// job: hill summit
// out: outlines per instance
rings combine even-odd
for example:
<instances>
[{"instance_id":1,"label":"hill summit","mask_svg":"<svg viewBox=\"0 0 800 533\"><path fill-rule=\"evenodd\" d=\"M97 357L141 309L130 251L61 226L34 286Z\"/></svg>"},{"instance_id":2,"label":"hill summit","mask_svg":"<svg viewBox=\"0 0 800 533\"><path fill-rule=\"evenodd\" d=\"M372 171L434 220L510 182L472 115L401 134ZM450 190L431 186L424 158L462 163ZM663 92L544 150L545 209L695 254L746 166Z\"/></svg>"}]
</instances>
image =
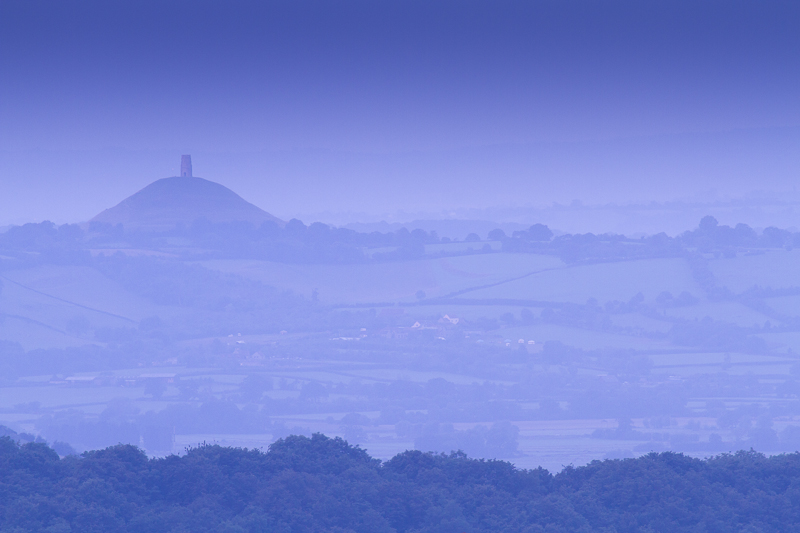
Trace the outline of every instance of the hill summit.
<instances>
[{"instance_id":1,"label":"hill summit","mask_svg":"<svg viewBox=\"0 0 800 533\"><path fill-rule=\"evenodd\" d=\"M178 224L191 225L196 219L205 219L213 223L243 221L258 225L266 221L273 221L283 226L281 220L245 200L228 188L215 182L192 176L190 170L188 175L159 179L111 208L104 210L90 221L116 224L121 223L125 227L156 230L172 229Z\"/></svg>"}]
</instances>

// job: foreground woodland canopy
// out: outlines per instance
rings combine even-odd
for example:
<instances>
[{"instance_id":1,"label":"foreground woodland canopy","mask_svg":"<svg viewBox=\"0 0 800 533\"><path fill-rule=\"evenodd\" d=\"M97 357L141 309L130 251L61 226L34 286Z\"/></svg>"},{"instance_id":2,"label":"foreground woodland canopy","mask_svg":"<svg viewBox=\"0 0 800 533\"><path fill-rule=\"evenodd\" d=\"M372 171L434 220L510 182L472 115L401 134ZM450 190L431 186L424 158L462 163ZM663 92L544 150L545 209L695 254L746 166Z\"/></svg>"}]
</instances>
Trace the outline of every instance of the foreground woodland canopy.
<instances>
[{"instance_id":1,"label":"foreground woodland canopy","mask_svg":"<svg viewBox=\"0 0 800 533\"><path fill-rule=\"evenodd\" d=\"M673 453L650 454L637 459L596 461L579 468L568 467L554 476L544 469L520 470L505 462L468 459L463 453L438 454L407 451L383 463L341 439L316 434L311 437L291 436L271 444L268 452L207 445L187 450L187 454L151 460L135 446L122 445L62 458L44 443L19 444L7 437L0 439L0 531L7 532L302 532L591 532L661 532L800 531L800 453L768 457L750 451L700 460Z\"/></svg>"}]
</instances>

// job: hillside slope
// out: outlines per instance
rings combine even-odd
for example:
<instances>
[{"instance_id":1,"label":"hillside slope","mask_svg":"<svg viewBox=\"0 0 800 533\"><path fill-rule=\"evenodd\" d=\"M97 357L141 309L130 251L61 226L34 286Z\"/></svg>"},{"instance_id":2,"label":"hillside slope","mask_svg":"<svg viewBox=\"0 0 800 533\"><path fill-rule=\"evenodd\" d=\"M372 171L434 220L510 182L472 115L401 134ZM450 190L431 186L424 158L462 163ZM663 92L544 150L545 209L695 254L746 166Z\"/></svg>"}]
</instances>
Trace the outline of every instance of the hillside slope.
<instances>
[{"instance_id":1,"label":"hillside slope","mask_svg":"<svg viewBox=\"0 0 800 533\"><path fill-rule=\"evenodd\" d=\"M113 207L105 210L96 216L90 221L114 224L122 223L125 228L138 228L152 230L172 229L177 224L191 225L195 220L203 218L213 223L243 221L258 225L266 221L272 221L282 225L282 221L256 206L246 201L233 191L217 183L197 177L171 177L157 180Z\"/></svg>"}]
</instances>

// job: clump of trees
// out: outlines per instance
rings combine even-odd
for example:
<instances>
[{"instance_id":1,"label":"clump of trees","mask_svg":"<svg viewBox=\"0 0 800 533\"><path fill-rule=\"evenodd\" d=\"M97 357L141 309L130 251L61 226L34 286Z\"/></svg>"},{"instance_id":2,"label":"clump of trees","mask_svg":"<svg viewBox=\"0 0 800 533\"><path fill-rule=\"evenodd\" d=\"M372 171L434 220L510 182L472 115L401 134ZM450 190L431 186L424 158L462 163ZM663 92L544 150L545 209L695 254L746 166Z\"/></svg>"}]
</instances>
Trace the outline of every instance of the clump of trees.
<instances>
[{"instance_id":1,"label":"clump of trees","mask_svg":"<svg viewBox=\"0 0 800 533\"><path fill-rule=\"evenodd\" d=\"M503 251L545 253L556 253L568 262L590 259L602 260L684 256L693 253L715 253L728 256L735 255L737 250L748 249L789 248L800 245L800 232L794 232L774 227L765 228L761 234L746 224L740 223L733 227L722 225L712 216L704 216L697 228L674 237L662 233L639 239L633 239L617 234L566 234L557 236L545 225L535 224L525 231L515 231L510 237L498 228L489 233L490 240L502 241Z\"/></svg>"}]
</instances>

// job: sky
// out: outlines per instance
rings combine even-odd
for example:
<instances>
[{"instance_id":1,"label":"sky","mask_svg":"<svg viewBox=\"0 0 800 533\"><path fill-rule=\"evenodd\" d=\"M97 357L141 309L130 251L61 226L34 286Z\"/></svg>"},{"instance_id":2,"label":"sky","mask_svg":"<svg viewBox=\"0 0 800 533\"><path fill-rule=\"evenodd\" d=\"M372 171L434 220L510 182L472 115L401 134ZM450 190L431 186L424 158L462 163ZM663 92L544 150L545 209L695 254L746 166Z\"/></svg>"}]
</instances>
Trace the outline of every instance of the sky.
<instances>
[{"instance_id":1,"label":"sky","mask_svg":"<svg viewBox=\"0 0 800 533\"><path fill-rule=\"evenodd\" d=\"M0 225L48 219L61 223L86 220L156 179L177 174L181 154L192 154L195 174L223 184L280 217L340 215L373 219L397 211L445 214L453 210L564 203L614 203L733 198L759 191L794 191L800 170L800 6L797 2L720 0L664 1L360 1L204 2L0 0L0 219Z\"/></svg>"}]
</instances>

